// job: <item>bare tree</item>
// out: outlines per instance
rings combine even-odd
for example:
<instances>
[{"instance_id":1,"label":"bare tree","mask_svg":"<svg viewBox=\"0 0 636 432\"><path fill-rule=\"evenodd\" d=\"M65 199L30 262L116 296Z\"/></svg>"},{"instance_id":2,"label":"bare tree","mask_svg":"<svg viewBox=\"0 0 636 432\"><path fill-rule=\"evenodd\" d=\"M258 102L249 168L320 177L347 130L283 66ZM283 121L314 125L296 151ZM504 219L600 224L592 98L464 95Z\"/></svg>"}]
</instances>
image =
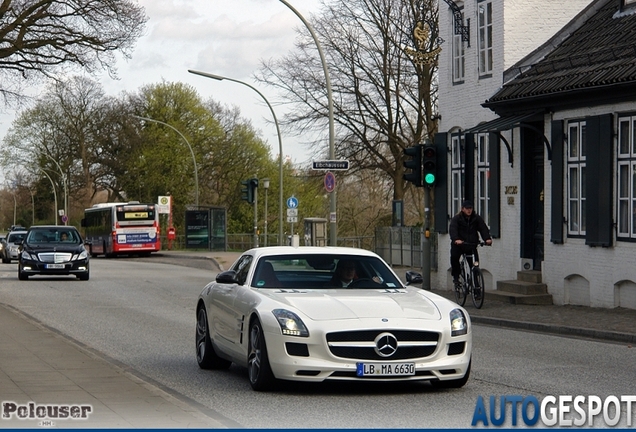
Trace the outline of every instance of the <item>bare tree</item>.
<instances>
[{"instance_id":1,"label":"bare tree","mask_svg":"<svg viewBox=\"0 0 636 432\"><path fill-rule=\"evenodd\" d=\"M402 199L409 184L404 181L403 150L434 134L436 126L436 87L434 79L437 67L437 2L433 0L351 0L323 0L321 14L313 18L312 23L326 54L332 85L336 130L336 157L351 160L351 175L361 170L370 170L385 176L393 186L393 199ZM325 130L328 117L328 102L324 77L314 42L307 30L301 29L295 51L282 59L264 62L256 78L281 90L286 101L294 106L282 123L300 134ZM426 23L429 37L415 39L414 31L418 22Z\"/></svg>"},{"instance_id":2,"label":"bare tree","mask_svg":"<svg viewBox=\"0 0 636 432\"><path fill-rule=\"evenodd\" d=\"M136 2L128 0L0 0L0 92L7 103L20 98L25 81L45 77L50 77L68 67L79 67L90 73L99 69L106 70L111 76L116 77L115 60L116 51L129 58L135 42L141 35L147 20L144 10Z\"/></svg>"}]
</instances>

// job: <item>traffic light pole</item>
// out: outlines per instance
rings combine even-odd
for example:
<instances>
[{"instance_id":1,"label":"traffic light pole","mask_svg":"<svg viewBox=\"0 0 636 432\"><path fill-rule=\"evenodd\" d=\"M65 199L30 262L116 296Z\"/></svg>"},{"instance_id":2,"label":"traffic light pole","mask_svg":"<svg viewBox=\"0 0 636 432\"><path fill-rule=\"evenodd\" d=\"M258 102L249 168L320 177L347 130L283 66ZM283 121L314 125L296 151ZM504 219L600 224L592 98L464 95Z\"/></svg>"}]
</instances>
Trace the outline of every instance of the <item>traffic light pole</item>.
<instances>
[{"instance_id":1,"label":"traffic light pole","mask_svg":"<svg viewBox=\"0 0 636 432\"><path fill-rule=\"evenodd\" d=\"M431 275L431 247L429 238L430 236L430 198L431 188L426 187L424 190L424 210L425 212L424 229L421 235L422 259L421 268L422 266L422 276L423 280L422 285L422 289L429 290L431 289L430 277Z\"/></svg>"},{"instance_id":2,"label":"traffic light pole","mask_svg":"<svg viewBox=\"0 0 636 432\"><path fill-rule=\"evenodd\" d=\"M254 247L257 248L259 247L258 236L258 187L254 187L254 196L253 194L254 200L253 204L254 210L254 227L253 231L254 235Z\"/></svg>"}]
</instances>

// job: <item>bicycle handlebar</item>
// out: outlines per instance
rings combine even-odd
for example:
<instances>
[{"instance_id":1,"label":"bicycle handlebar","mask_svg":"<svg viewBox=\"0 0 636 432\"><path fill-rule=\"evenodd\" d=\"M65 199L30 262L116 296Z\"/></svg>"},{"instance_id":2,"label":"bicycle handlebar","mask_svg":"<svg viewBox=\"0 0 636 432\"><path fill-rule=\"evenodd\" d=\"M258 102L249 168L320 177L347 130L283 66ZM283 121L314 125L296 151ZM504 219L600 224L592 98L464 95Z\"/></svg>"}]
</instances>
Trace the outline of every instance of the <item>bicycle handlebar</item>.
<instances>
[{"instance_id":1,"label":"bicycle handlebar","mask_svg":"<svg viewBox=\"0 0 636 432\"><path fill-rule=\"evenodd\" d=\"M460 244L459 245L459 246L463 245L476 247L491 246L493 245L491 244L489 245L485 242L481 241L477 243L464 242Z\"/></svg>"}]
</instances>

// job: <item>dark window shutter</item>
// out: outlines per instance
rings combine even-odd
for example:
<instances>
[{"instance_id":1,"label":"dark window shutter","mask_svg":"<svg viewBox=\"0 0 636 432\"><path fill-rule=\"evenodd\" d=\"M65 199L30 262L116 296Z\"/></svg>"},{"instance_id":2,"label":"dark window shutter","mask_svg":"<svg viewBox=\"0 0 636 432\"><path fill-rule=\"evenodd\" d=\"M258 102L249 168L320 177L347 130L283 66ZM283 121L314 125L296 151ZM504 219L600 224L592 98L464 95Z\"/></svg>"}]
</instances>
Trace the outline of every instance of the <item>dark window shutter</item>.
<instances>
[{"instance_id":1,"label":"dark window shutter","mask_svg":"<svg viewBox=\"0 0 636 432\"><path fill-rule=\"evenodd\" d=\"M464 135L464 147L465 157L464 172L465 176L464 195L463 199L474 201L475 170L474 166L475 164L475 147L474 134L470 133Z\"/></svg>"},{"instance_id":2,"label":"dark window shutter","mask_svg":"<svg viewBox=\"0 0 636 432\"><path fill-rule=\"evenodd\" d=\"M489 133L489 167L490 171L489 176L489 182L488 186L490 195L490 231L492 236L496 238L500 237L500 145L499 134L495 133Z\"/></svg>"},{"instance_id":3,"label":"dark window shutter","mask_svg":"<svg viewBox=\"0 0 636 432\"><path fill-rule=\"evenodd\" d=\"M612 229L613 225L612 210L613 197L612 192L612 138L613 130L611 113L599 116L586 117L586 138L587 142L586 157L586 245L610 247L612 243Z\"/></svg>"},{"instance_id":4,"label":"dark window shutter","mask_svg":"<svg viewBox=\"0 0 636 432\"><path fill-rule=\"evenodd\" d=\"M436 184L434 190L434 227L436 232L444 234L448 233L448 221L449 217L448 212L448 185L449 181L448 176L448 154L447 133L437 133L434 139L434 143L436 147L437 161L437 175Z\"/></svg>"},{"instance_id":5,"label":"dark window shutter","mask_svg":"<svg viewBox=\"0 0 636 432\"><path fill-rule=\"evenodd\" d=\"M562 244L564 240L563 200L564 188L564 159L563 136L564 128L563 121L551 121L552 168L551 215L551 242L558 244Z\"/></svg>"}]
</instances>

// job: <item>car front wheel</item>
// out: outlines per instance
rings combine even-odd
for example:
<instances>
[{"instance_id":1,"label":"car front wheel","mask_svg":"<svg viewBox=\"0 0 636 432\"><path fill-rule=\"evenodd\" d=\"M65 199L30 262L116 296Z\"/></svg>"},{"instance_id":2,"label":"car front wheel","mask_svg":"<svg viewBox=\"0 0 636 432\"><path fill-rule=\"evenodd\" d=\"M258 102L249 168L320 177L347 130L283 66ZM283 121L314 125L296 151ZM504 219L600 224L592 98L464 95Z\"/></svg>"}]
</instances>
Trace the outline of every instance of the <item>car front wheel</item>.
<instances>
[{"instance_id":1,"label":"car front wheel","mask_svg":"<svg viewBox=\"0 0 636 432\"><path fill-rule=\"evenodd\" d=\"M275 383L275 379L269 363L264 334L261 323L258 319L254 319L251 324L250 331L248 362L248 371L251 387L256 391L266 391L271 389Z\"/></svg>"},{"instance_id":2,"label":"car front wheel","mask_svg":"<svg viewBox=\"0 0 636 432\"><path fill-rule=\"evenodd\" d=\"M231 361L222 358L217 355L212 344L209 333L207 314L205 307L201 306L197 312L196 337L196 356L198 365L202 369L226 369L230 367Z\"/></svg>"},{"instance_id":3,"label":"car front wheel","mask_svg":"<svg viewBox=\"0 0 636 432\"><path fill-rule=\"evenodd\" d=\"M18 279L22 281L24 280L28 280L28 277L30 277L19 268L18 269Z\"/></svg>"}]
</instances>

